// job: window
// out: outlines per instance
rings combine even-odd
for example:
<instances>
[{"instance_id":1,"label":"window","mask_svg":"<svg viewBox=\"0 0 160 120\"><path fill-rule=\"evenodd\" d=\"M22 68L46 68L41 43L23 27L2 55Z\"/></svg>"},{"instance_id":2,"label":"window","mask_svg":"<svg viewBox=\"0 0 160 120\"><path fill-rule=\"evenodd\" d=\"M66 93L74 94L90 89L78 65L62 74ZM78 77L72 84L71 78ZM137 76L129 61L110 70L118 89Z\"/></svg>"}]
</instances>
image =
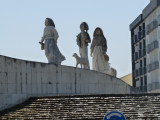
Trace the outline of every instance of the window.
<instances>
[{"instance_id":1,"label":"window","mask_svg":"<svg viewBox=\"0 0 160 120\"><path fill-rule=\"evenodd\" d=\"M143 30L145 30L145 23L143 23Z\"/></svg>"},{"instance_id":2,"label":"window","mask_svg":"<svg viewBox=\"0 0 160 120\"><path fill-rule=\"evenodd\" d=\"M139 48L140 46L140 51L142 48L142 44L141 42Z\"/></svg>"},{"instance_id":3,"label":"window","mask_svg":"<svg viewBox=\"0 0 160 120\"><path fill-rule=\"evenodd\" d=\"M138 40L138 36L136 34L134 37L135 40L133 41L137 42Z\"/></svg>"},{"instance_id":4,"label":"window","mask_svg":"<svg viewBox=\"0 0 160 120\"><path fill-rule=\"evenodd\" d=\"M143 30L142 29L141 25L140 27L139 25L139 31Z\"/></svg>"},{"instance_id":5,"label":"window","mask_svg":"<svg viewBox=\"0 0 160 120\"><path fill-rule=\"evenodd\" d=\"M140 60L140 67L142 67L142 60Z\"/></svg>"},{"instance_id":6,"label":"window","mask_svg":"<svg viewBox=\"0 0 160 120\"><path fill-rule=\"evenodd\" d=\"M154 48L154 43L151 43L151 50L155 49Z\"/></svg>"},{"instance_id":7,"label":"window","mask_svg":"<svg viewBox=\"0 0 160 120\"><path fill-rule=\"evenodd\" d=\"M147 76L144 76L144 85L147 85Z\"/></svg>"},{"instance_id":8,"label":"window","mask_svg":"<svg viewBox=\"0 0 160 120\"><path fill-rule=\"evenodd\" d=\"M158 69L159 67L159 61L156 61L155 64L155 68Z\"/></svg>"},{"instance_id":9,"label":"window","mask_svg":"<svg viewBox=\"0 0 160 120\"><path fill-rule=\"evenodd\" d=\"M140 82L139 79L140 78L136 79L136 86L134 87L139 87L140 86Z\"/></svg>"},{"instance_id":10,"label":"window","mask_svg":"<svg viewBox=\"0 0 160 120\"><path fill-rule=\"evenodd\" d=\"M151 50L151 44L148 44L147 49L148 54Z\"/></svg>"},{"instance_id":11,"label":"window","mask_svg":"<svg viewBox=\"0 0 160 120\"><path fill-rule=\"evenodd\" d=\"M144 58L144 66L146 66L146 58Z\"/></svg>"},{"instance_id":12,"label":"window","mask_svg":"<svg viewBox=\"0 0 160 120\"><path fill-rule=\"evenodd\" d=\"M132 29L131 33L131 37L135 36L134 35L134 31Z\"/></svg>"},{"instance_id":13,"label":"window","mask_svg":"<svg viewBox=\"0 0 160 120\"><path fill-rule=\"evenodd\" d=\"M150 24L148 24L147 27L147 35L149 33L150 29Z\"/></svg>"},{"instance_id":14,"label":"window","mask_svg":"<svg viewBox=\"0 0 160 120\"><path fill-rule=\"evenodd\" d=\"M153 29L157 27L158 26L158 22L159 21L155 20L153 22Z\"/></svg>"},{"instance_id":15,"label":"window","mask_svg":"<svg viewBox=\"0 0 160 120\"><path fill-rule=\"evenodd\" d=\"M160 14L158 17L158 25L160 25Z\"/></svg>"},{"instance_id":16,"label":"window","mask_svg":"<svg viewBox=\"0 0 160 120\"><path fill-rule=\"evenodd\" d=\"M154 48L158 48L158 41L154 41Z\"/></svg>"},{"instance_id":17,"label":"window","mask_svg":"<svg viewBox=\"0 0 160 120\"><path fill-rule=\"evenodd\" d=\"M145 50L146 46L146 42L147 41L143 40L143 47Z\"/></svg>"},{"instance_id":18,"label":"window","mask_svg":"<svg viewBox=\"0 0 160 120\"><path fill-rule=\"evenodd\" d=\"M143 86L143 77L141 77L140 80L141 86Z\"/></svg>"}]
</instances>

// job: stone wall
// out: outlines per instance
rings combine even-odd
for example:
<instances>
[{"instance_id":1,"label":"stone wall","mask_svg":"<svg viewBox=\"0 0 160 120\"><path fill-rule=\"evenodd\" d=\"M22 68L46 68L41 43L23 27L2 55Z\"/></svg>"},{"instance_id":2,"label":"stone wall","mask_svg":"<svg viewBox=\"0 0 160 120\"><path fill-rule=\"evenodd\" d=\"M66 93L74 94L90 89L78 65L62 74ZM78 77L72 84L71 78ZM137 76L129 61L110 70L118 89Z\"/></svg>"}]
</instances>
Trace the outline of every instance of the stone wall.
<instances>
[{"instance_id":1,"label":"stone wall","mask_svg":"<svg viewBox=\"0 0 160 120\"><path fill-rule=\"evenodd\" d=\"M87 70L71 67L51 64L34 62L30 61L26 61L12 58L3 56L0 56L0 110L2 110L15 105L21 103L26 100L30 97L45 96L63 95L78 94L124 94L131 93L133 92L133 88L124 82L117 78L108 75L93 71Z\"/></svg>"}]
</instances>

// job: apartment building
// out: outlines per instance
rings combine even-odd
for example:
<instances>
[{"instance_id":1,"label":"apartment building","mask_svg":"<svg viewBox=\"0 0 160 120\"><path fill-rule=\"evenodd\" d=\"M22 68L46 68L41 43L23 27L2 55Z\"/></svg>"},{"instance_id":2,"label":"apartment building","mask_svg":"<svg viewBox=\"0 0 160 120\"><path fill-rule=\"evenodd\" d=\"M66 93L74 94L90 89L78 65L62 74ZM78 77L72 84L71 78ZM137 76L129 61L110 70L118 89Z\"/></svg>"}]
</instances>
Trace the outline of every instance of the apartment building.
<instances>
[{"instance_id":1,"label":"apartment building","mask_svg":"<svg viewBox=\"0 0 160 120\"><path fill-rule=\"evenodd\" d=\"M160 11L160 0L151 0L149 4L145 7L140 15L130 24L131 37L131 41L132 61L132 74L133 86L137 88L137 92L160 92L160 71L159 67L160 57Z\"/></svg>"}]
</instances>

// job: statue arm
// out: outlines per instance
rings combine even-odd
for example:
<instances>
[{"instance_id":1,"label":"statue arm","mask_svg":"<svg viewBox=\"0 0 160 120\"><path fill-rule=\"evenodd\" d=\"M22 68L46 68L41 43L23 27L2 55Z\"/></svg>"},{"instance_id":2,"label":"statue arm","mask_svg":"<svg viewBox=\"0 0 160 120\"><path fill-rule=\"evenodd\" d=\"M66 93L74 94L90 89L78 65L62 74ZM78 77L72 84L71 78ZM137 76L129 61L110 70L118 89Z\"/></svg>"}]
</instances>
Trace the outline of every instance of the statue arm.
<instances>
[{"instance_id":1,"label":"statue arm","mask_svg":"<svg viewBox=\"0 0 160 120\"><path fill-rule=\"evenodd\" d=\"M86 32L85 37L85 42L90 43L91 41L89 34Z\"/></svg>"},{"instance_id":2,"label":"statue arm","mask_svg":"<svg viewBox=\"0 0 160 120\"><path fill-rule=\"evenodd\" d=\"M45 39L45 28L43 34L43 35L41 39L41 43L43 43Z\"/></svg>"},{"instance_id":3,"label":"statue arm","mask_svg":"<svg viewBox=\"0 0 160 120\"><path fill-rule=\"evenodd\" d=\"M95 42L94 38L93 38L90 49L91 49L91 56L92 56L95 44L93 43Z\"/></svg>"},{"instance_id":4,"label":"statue arm","mask_svg":"<svg viewBox=\"0 0 160 120\"><path fill-rule=\"evenodd\" d=\"M102 46L102 49L105 54L107 51L107 41L104 39Z\"/></svg>"},{"instance_id":5,"label":"statue arm","mask_svg":"<svg viewBox=\"0 0 160 120\"><path fill-rule=\"evenodd\" d=\"M59 36L57 31L54 27L53 31L54 37L57 44L57 42Z\"/></svg>"},{"instance_id":6,"label":"statue arm","mask_svg":"<svg viewBox=\"0 0 160 120\"><path fill-rule=\"evenodd\" d=\"M81 40L81 35L79 34L78 33L76 41L78 46L81 47L81 41L80 38Z\"/></svg>"}]
</instances>

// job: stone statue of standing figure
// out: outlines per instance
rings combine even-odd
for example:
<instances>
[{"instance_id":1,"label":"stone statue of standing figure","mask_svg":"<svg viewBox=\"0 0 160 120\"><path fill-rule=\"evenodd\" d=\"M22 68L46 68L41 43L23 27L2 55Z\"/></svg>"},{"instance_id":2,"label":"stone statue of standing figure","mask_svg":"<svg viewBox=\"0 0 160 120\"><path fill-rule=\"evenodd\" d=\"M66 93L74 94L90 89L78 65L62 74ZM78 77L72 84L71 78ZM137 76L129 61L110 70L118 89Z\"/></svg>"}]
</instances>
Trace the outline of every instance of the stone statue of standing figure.
<instances>
[{"instance_id":1,"label":"stone statue of standing figure","mask_svg":"<svg viewBox=\"0 0 160 120\"><path fill-rule=\"evenodd\" d=\"M41 45L41 49L44 49L45 50L45 54L48 60L48 63L61 64L61 62L65 60L65 58L61 53L59 50L58 46L57 45L57 41L59 36L57 30L55 29L55 25L52 19L48 18L46 18L45 21L45 25L44 32L42 37L41 42L39 42Z\"/></svg>"},{"instance_id":2,"label":"stone statue of standing figure","mask_svg":"<svg viewBox=\"0 0 160 120\"><path fill-rule=\"evenodd\" d=\"M106 54L107 50L107 41L105 37L101 28L97 27L94 32L93 34L93 38L91 46L91 57L93 57L92 60L92 68L93 70L101 72L107 74L114 76L116 76L117 72L114 68L110 67L109 62L108 64L109 58L110 57Z\"/></svg>"},{"instance_id":3,"label":"stone statue of standing figure","mask_svg":"<svg viewBox=\"0 0 160 120\"><path fill-rule=\"evenodd\" d=\"M87 31L89 30L89 27L87 23L86 22L82 22L80 25L80 29L81 31L77 36L77 44L79 47L79 49L80 57L85 59L89 61L88 58L88 43L92 42L91 41L90 37ZM87 66L84 66L84 68L89 69Z\"/></svg>"},{"instance_id":4,"label":"stone statue of standing figure","mask_svg":"<svg viewBox=\"0 0 160 120\"><path fill-rule=\"evenodd\" d=\"M93 34L93 38L91 46L91 56L93 57L92 60L92 69L100 72L107 73L109 69L108 62L109 61L106 61L104 56L107 51L107 42L105 37L104 37L102 29L98 27L99 28L96 28Z\"/></svg>"}]
</instances>

